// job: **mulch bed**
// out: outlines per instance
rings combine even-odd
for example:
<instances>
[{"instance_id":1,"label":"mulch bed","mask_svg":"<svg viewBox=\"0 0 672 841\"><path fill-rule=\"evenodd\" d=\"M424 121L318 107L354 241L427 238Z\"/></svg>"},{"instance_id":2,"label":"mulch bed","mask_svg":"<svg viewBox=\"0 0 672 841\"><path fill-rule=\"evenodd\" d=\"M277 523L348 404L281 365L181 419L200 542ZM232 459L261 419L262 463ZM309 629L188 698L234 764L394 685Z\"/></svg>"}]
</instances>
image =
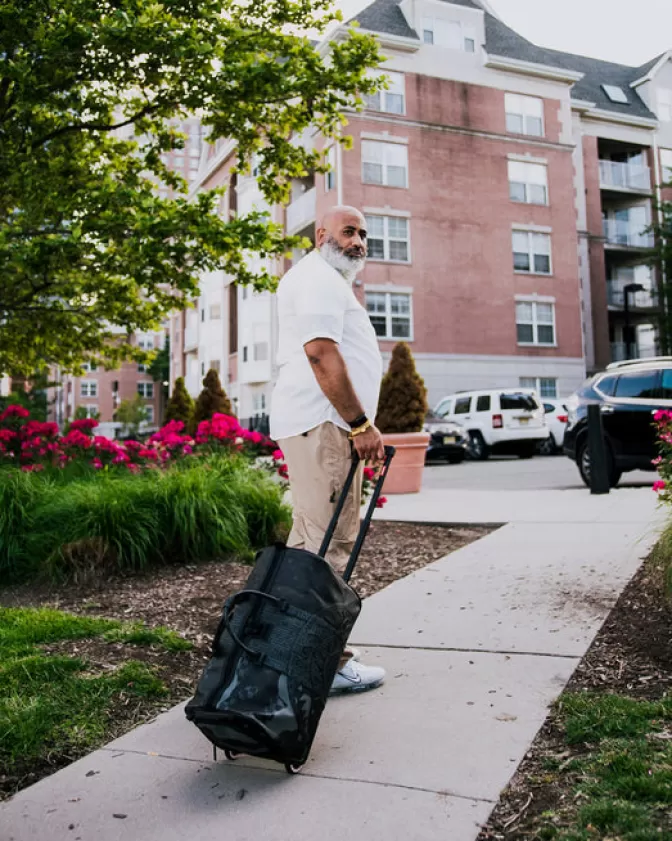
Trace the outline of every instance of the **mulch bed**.
<instances>
[{"instance_id":1,"label":"mulch bed","mask_svg":"<svg viewBox=\"0 0 672 841\"><path fill-rule=\"evenodd\" d=\"M95 639L63 642L47 650L88 660L92 671L99 672L131 659L151 664L167 687L168 693L161 703L127 699L110 713L108 738L112 739L191 696L196 681L209 655L213 634L219 621L224 600L243 586L250 572L250 566L228 561L218 561L195 565L157 569L145 575L55 587L21 586L0 590L0 606L48 606L82 615L98 616L128 621L142 621L153 627L162 625L176 631L193 643L193 650L178 652L168 652L156 646L134 646ZM351 583L362 597L371 595L396 580L490 533L493 529L485 527L453 527L373 522ZM42 766L23 770L19 776L0 773L0 798L36 781L78 757L51 757Z\"/></svg>"},{"instance_id":2,"label":"mulch bed","mask_svg":"<svg viewBox=\"0 0 672 841\"><path fill-rule=\"evenodd\" d=\"M594 691L619 694L638 699L657 700L669 694L672 689L672 601L665 598L661 570L651 559L644 564L625 590L569 682L567 690L573 692ZM569 760L575 753L568 749L556 714L552 712L541 729L527 754L478 837L478 841L499 841L503 839L519 841L538 841L539 818L544 812L558 810L573 794L566 776L549 773L546 760Z\"/></svg>"}]
</instances>

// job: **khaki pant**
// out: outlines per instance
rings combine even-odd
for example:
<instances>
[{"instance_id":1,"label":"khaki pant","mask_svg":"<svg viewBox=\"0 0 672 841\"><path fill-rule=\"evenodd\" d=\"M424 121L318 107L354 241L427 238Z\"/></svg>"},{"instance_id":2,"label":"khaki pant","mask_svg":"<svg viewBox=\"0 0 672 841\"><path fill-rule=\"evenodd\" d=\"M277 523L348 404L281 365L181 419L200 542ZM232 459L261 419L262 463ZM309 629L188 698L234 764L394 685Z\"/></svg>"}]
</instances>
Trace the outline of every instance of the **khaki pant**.
<instances>
[{"instance_id":1,"label":"khaki pant","mask_svg":"<svg viewBox=\"0 0 672 841\"><path fill-rule=\"evenodd\" d=\"M293 505L293 526L287 545L317 553L319 549L351 465L352 453L348 433L331 423L325 423L304 434L280 440L278 443L283 452L288 469ZM362 486L362 465L359 466L326 557L336 571L344 572L359 529Z\"/></svg>"}]
</instances>

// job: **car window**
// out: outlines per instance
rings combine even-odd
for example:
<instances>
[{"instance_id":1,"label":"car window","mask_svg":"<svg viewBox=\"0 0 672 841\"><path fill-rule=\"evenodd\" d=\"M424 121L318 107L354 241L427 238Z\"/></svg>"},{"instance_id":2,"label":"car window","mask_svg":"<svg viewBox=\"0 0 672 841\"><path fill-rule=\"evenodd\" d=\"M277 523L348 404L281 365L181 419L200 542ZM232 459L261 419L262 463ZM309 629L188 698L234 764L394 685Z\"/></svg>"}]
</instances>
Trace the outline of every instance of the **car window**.
<instances>
[{"instance_id":1,"label":"car window","mask_svg":"<svg viewBox=\"0 0 672 841\"><path fill-rule=\"evenodd\" d=\"M623 373L619 377L616 385L615 398L654 399L659 396L658 384L660 371L656 370L651 371Z\"/></svg>"},{"instance_id":2,"label":"car window","mask_svg":"<svg viewBox=\"0 0 672 841\"><path fill-rule=\"evenodd\" d=\"M490 395L482 395L477 398L476 411L479 412L485 412L490 411L491 405L491 399Z\"/></svg>"},{"instance_id":3,"label":"car window","mask_svg":"<svg viewBox=\"0 0 672 841\"><path fill-rule=\"evenodd\" d=\"M555 412L556 408L556 407L551 404L547 403L543 403L543 407L546 414L551 414Z\"/></svg>"},{"instance_id":4,"label":"car window","mask_svg":"<svg viewBox=\"0 0 672 841\"><path fill-rule=\"evenodd\" d=\"M464 397L456 399L454 414L466 414L470 411L471 397Z\"/></svg>"},{"instance_id":5,"label":"car window","mask_svg":"<svg viewBox=\"0 0 672 841\"><path fill-rule=\"evenodd\" d=\"M597 389L606 396L614 396L616 385L618 379L618 375L609 375L611 376L606 376L601 379L595 384Z\"/></svg>"},{"instance_id":6,"label":"car window","mask_svg":"<svg viewBox=\"0 0 672 841\"><path fill-rule=\"evenodd\" d=\"M452 401L449 399L440 402L435 411L436 415L442 418L445 417L451 413Z\"/></svg>"},{"instance_id":7,"label":"car window","mask_svg":"<svg viewBox=\"0 0 672 841\"><path fill-rule=\"evenodd\" d=\"M533 411L537 409L539 405L533 395L520 393L502 393L500 396L500 406L502 411L510 410L527 411Z\"/></svg>"},{"instance_id":8,"label":"car window","mask_svg":"<svg viewBox=\"0 0 672 841\"><path fill-rule=\"evenodd\" d=\"M665 399L672 399L672 369L662 369L661 386L661 397Z\"/></svg>"}]
</instances>

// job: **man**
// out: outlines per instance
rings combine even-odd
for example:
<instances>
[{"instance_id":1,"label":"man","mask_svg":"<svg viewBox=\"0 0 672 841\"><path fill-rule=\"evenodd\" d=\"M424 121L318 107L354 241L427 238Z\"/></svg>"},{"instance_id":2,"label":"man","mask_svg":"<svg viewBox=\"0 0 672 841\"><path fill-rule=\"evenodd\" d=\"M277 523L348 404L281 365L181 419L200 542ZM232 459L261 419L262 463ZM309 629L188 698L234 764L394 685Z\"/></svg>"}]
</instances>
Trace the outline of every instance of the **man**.
<instances>
[{"instance_id":1,"label":"man","mask_svg":"<svg viewBox=\"0 0 672 841\"><path fill-rule=\"evenodd\" d=\"M382 437L373 424L376 415L382 372L382 360L375 331L351 288L356 276L363 269L367 252L365 219L357 209L340 205L329 210L316 228L316 247L282 278L277 292L279 327L278 361L280 368L271 406L271 434L281 447L289 470L294 513L288 545L317 553L351 465L353 446L361 459L360 467L326 557L337 572L343 572L359 530L363 461L380 461L385 457ZM379 686L385 678L384 669L359 664L357 652L345 651L332 686L332 694L361 691Z\"/></svg>"}]
</instances>

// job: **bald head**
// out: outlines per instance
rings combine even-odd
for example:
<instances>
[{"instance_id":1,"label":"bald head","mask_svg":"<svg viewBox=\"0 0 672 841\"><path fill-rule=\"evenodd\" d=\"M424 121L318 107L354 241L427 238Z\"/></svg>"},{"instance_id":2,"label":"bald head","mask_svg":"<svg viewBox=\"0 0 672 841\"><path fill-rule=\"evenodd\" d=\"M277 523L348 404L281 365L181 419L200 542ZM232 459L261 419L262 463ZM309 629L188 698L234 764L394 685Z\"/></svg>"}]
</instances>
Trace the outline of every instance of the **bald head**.
<instances>
[{"instance_id":1,"label":"bald head","mask_svg":"<svg viewBox=\"0 0 672 841\"><path fill-rule=\"evenodd\" d=\"M357 208L345 205L339 205L328 209L323 215L318 224L316 233L319 239L320 232L324 231L333 236L337 233L340 228L346 223L353 222L360 228L365 227L365 223L363 215Z\"/></svg>"},{"instance_id":2,"label":"bald head","mask_svg":"<svg viewBox=\"0 0 672 841\"><path fill-rule=\"evenodd\" d=\"M320 220L316 230L316 245L321 254L327 262L345 275L356 275L363 267L367 252L366 240L367 236L365 219L362 213L357 209L349 206L335 206L326 211Z\"/></svg>"}]
</instances>

